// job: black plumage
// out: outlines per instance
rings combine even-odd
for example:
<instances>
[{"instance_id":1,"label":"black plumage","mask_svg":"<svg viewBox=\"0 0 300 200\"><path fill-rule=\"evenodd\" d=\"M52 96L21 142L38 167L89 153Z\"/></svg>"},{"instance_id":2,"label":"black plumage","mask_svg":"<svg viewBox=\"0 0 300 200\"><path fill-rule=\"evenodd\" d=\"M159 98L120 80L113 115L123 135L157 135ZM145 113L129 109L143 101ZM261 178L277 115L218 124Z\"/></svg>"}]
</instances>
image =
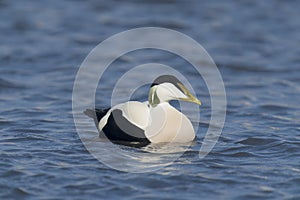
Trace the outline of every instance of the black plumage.
<instances>
[{"instance_id":1,"label":"black plumage","mask_svg":"<svg viewBox=\"0 0 300 200\"><path fill-rule=\"evenodd\" d=\"M100 134L102 133L110 140L115 143L120 144L131 146L140 147L148 145L150 142L146 137L143 130L140 128L131 123L122 115L122 111L118 109L116 109L111 112L108 118L107 122L101 131ZM88 109L83 113L92 118L93 118L97 128L98 128L99 130L98 125L101 119L106 115L110 108L106 109L99 109L91 110L93 109Z\"/></svg>"}]
</instances>

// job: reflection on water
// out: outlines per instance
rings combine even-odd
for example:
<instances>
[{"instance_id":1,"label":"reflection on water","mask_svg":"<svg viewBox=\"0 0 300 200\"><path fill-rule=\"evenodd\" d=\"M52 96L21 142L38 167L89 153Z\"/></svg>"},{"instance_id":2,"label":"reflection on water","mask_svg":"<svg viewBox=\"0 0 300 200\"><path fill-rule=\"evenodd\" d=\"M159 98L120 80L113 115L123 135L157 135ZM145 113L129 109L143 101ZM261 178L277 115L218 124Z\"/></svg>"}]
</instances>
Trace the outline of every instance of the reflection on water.
<instances>
[{"instance_id":1,"label":"reflection on water","mask_svg":"<svg viewBox=\"0 0 300 200\"><path fill-rule=\"evenodd\" d=\"M189 150L191 145L194 144L195 146L195 142L186 143L180 144L174 143L170 144L166 143L156 144L151 144L144 147L132 147L133 145L129 146L113 144L104 136L100 136L94 124L93 120L81 115L82 118L77 122L77 129L79 132L80 138L83 143L88 151L97 159L104 164L114 169L127 172L140 173L150 172L171 164L175 161L187 151Z\"/></svg>"}]
</instances>

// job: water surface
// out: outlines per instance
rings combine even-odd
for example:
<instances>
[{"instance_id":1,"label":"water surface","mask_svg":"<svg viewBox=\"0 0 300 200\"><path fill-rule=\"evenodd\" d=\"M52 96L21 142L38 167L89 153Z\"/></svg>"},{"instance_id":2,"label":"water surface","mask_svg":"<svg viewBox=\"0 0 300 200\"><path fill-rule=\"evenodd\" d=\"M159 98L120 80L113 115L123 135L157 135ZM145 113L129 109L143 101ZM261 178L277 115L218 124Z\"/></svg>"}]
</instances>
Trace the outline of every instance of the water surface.
<instances>
[{"instance_id":1,"label":"water surface","mask_svg":"<svg viewBox=\"0 0 300 200\"><path fill-rule=\"evenodd\" d=\"M201 2L197 1L152 1L148 0L124 2L120 1L43 1L30 1L22 2L1 0L0 5L0 120L0 199L76 199L99 198L113 199L123 197L131 199L202 199L300 199L300 152L300 108L299 104L300 84L299 50L300 36L299 10L300 6L299 1L246 1L242 2L228 1ZM203 82L196 83L199 77L189 71L184 60L168 53L153 50L130 53L115 63L110 76L123 73L127 68L152 61L171 65L181 70L195 84L202 102L200 127L197 140L181 157L172 164L154 172L134 174L116 171L99 162L85 149L75 129L72 116L71 103L73 83L77 70L85 57L97 44L113 34L132 28L145 26L158 26L178 30L192 37L205 47L218 66L225 83L228 104L226 123L221 136L213 151L201 161L198 157L198 152L210 118L210 100ZM99 93L97 104L107 106L110 99L105 95L110 93L109 89L114 80L108 78ZM148 97L143 94L146 88L134 97L143 100Z\"/></svg>"}]
</instances>

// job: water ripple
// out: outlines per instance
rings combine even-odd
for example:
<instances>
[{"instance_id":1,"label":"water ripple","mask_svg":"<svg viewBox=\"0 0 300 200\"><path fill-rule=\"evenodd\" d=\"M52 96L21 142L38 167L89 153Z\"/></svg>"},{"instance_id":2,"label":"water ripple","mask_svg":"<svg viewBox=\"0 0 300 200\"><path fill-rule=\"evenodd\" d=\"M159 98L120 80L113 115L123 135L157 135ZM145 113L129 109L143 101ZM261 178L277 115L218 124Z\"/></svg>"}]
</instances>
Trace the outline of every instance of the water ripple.
<instances>
[{"instance_id":1,"label":"water ripple","mask_svg":"<svg viewBox=\"0 0 300 200\"><path fill-rule=\"evenodd\" d=\"M122 198L135 199L299 199L300 170L299 166L300 132L299 120L300 108L298 104L300 91L299 58L300 25L299 20L299 3L295 1L285 2L277 1L272 4L262 1L192 1L188 2L171 0L98 1L91 0L83 1L28 1L24 2L0 0L0 34L1 38L0 55L0 199L118 199ZM203 80L188 65L184 59L170 53L152 50L132 52L122 56L110 66L97 91L97 104L104 106L110 103L110 86L115 84L117 77L131 67L155 61L171 66L189 78L202 102L200 123L192 119L194 125L199 125L196 142L189 146L176 147L170 146L162 153L160 145L152 145L139 149L120 146L124 151L131 153L119 160L120 167L124 166L127 159L135 159L145 167L156 159L162 163L168 162L171 155L184 153L177 160L157 171L140 174L120 172L106 166L91 155L85 148L76 131L72 117L72 94L73 82L78 68L85 57L97 44L113 34L129 29L143 26L158 26L175 29L190 36L202 44L214 59L222 75L226 89L228 106L225 127L214 149L203 159L199 160L199 152L211 118L211 97ZM102 157L111 158L113 153L102 140L96 138L93 144L102 147ZM147 99L148 88L144 87L136 94L137 99ZM204 71L209 69L206 63L197 57L197 61ZM148 74L135 74L143 78ZM86 130L90 134L98 135L92 131Z\"/></svg>"}]
</instances>

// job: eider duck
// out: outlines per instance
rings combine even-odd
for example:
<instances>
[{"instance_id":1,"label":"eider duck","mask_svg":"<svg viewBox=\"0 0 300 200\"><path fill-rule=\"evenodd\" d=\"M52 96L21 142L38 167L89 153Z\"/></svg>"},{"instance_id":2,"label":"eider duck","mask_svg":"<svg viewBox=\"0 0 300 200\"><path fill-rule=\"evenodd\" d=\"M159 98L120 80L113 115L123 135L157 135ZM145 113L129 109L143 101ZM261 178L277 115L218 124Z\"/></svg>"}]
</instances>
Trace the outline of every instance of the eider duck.
<instances>
[{"instance_id":1,"label":"eider duck","mask_svg":"<svg viewBox=\"0 0 300 200\"><path fill-rule=\"evenodd\" d=\"M181 143L192 142L195 138L195 132L190 120L182 113L169 104L169 100L180 100L195 103L201 106L201 102L193 95L187 89L176 77L169 75L162 75L154 80L150 88L148 99L146 102L130 101L122 103L107 109L94 109L96 110L86 109L85 114L93 118L101 136L103 133L108 139L114 143L140 147L145 146L151 143L167 143L172 142Z\"/></svg>"}]
</instances>

